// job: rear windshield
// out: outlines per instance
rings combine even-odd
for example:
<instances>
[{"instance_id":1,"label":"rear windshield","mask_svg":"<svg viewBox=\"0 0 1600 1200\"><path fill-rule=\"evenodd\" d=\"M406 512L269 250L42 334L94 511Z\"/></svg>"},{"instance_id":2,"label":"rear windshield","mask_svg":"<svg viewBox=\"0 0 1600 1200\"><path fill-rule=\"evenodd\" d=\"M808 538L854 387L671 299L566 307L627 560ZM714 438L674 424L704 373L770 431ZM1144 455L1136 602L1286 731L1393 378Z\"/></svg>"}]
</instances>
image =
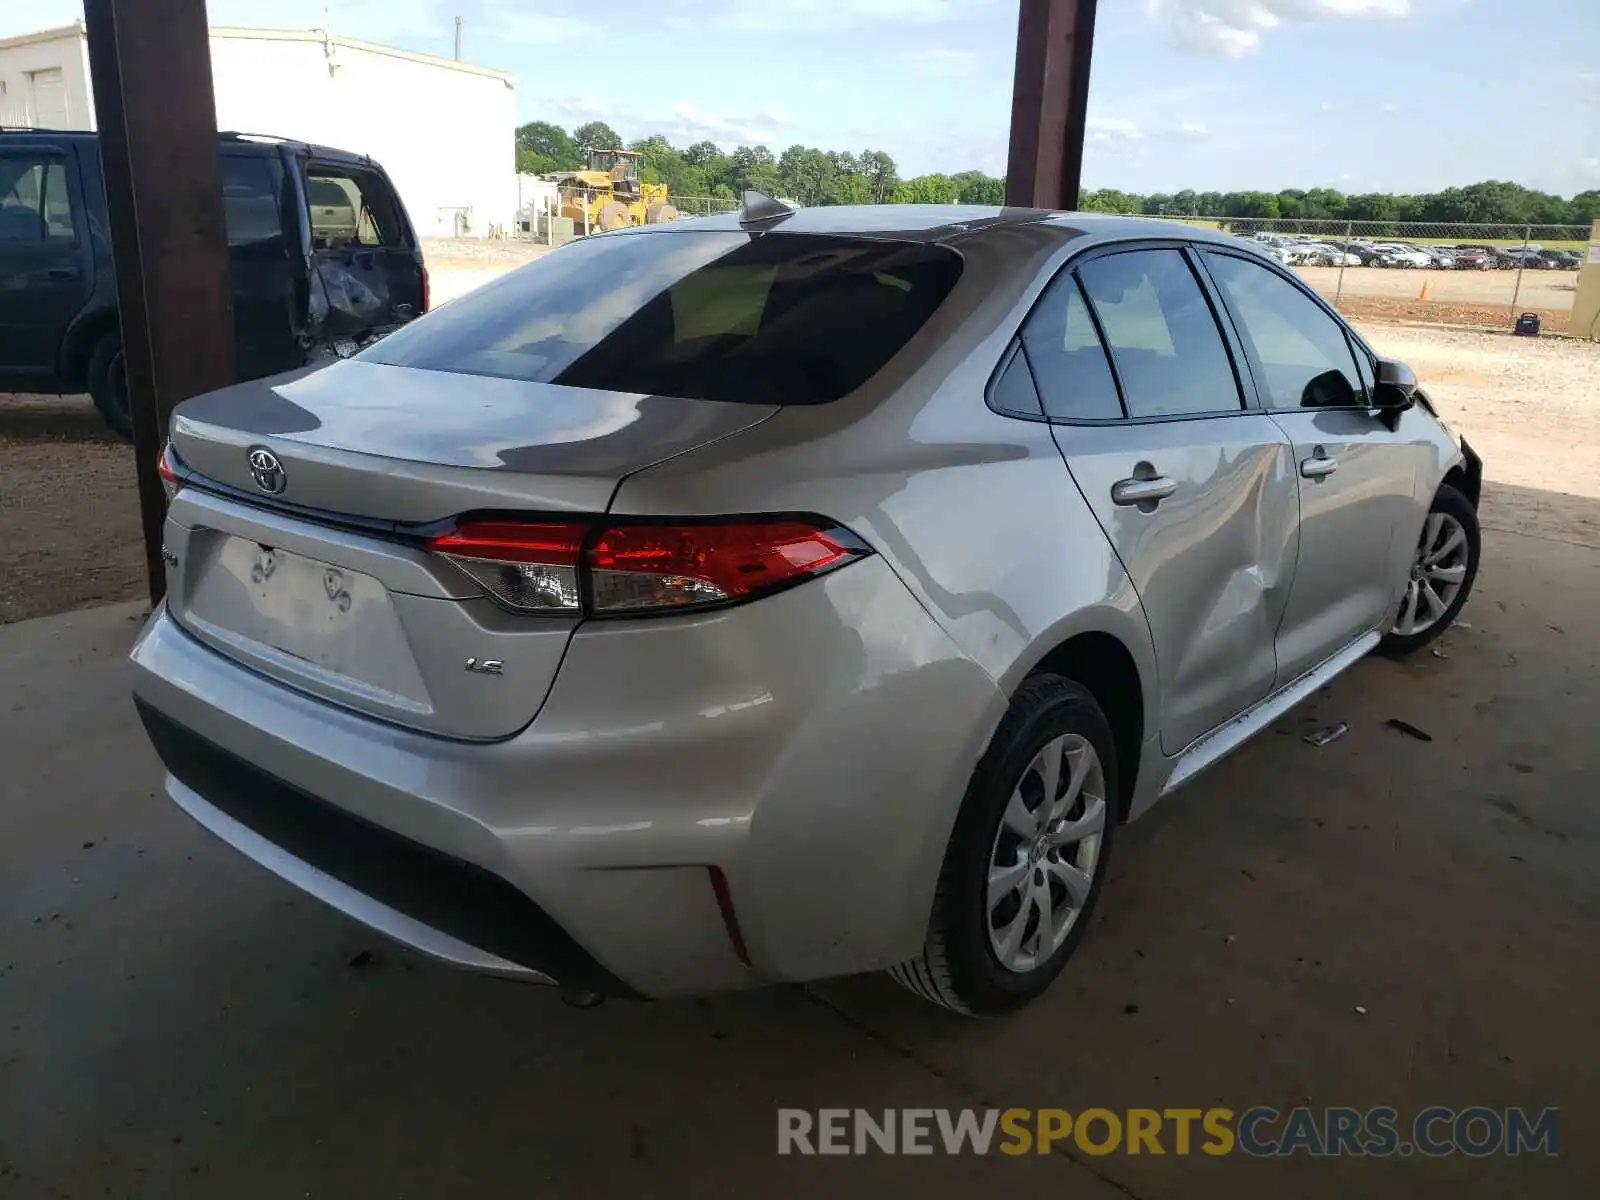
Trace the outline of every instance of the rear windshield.
<instances>
[{"instance_id":1,"label":"rear windshield","mask_svg":"<svg viewBox=\"0 0 1600 1200\"><path fill-rule=\"evenodd\" d=\"M855 389L875 374L918 330L950 291L960 274L961 257L943 246L794 234L678 231L602 237L575 242L414 322L367 349L359 357L388 364L608 390L725 401L797 405L829 402Z\"/></svg>"}]
</instances>

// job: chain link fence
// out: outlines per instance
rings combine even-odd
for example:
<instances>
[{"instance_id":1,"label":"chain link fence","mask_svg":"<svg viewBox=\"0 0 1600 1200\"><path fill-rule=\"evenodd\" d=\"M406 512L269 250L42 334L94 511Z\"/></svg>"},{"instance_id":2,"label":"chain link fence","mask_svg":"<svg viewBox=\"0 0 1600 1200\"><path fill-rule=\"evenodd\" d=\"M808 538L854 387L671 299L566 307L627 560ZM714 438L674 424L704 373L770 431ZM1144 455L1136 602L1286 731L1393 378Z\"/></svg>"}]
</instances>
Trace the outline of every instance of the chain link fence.
<instances>
[{"instance_id":1,"label":"chain link fence","mask_svg":"<svg viewBox=\"0 0 1600 1200\"><path fill-rule=\"evenodd\" d=\"M1536 312L1545 330L1567 331L1576 289L1577 272L1584 259L1590 228L1566 225L1381 222L1169 216L1173 219L1218 229L1249 240L1301 274L1320 293L1349 315L1406 318L1495 327L1513 324L1523 312Z\"/></svg>"}]
</instances>

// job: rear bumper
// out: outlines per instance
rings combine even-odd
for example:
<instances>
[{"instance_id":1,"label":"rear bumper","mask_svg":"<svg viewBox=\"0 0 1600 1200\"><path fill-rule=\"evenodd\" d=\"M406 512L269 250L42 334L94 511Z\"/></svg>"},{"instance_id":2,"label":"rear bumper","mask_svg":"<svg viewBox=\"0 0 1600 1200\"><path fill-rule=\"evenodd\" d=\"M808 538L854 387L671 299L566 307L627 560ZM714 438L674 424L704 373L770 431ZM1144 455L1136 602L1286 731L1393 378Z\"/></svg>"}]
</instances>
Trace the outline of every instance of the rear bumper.
<instances>
[{"instance_id":1,"label":"rear bumper","mask_svg":"<svg viewBox=\"0 0 1600 1200\"><path fill-rule=\"evenodd\" d=\"M541 715L517 737L491 744L457 742L381 723L266 679L200 643L158 609L133 649L135 697L168 770L171 799L237 849L354 918L438 958L494 974L651 996L692 994L874 969L907 958L920 946L946 841L970 773L1005 705L992 680L955 648L880 559L870 559L755 604L697 618L589 625L576 632ZM733 937L709 869L722 873L741 938Z\"/></svg>"},{"instance_id":2,"label":"rear bumper","mask_svg":"<svg viewBox=\"0 0 1600 1200\"><path fill-rule=\"evenodd\" d=\"M280 877L367 925L453 965L534 983L569 985L608 994L628 994L632 990L598 964L522 892L487 871L404 838L294 788L213 744L136 699L138 714L169 775L168 792L175 802L209 831Z\"/></svg>"}]
</instances>

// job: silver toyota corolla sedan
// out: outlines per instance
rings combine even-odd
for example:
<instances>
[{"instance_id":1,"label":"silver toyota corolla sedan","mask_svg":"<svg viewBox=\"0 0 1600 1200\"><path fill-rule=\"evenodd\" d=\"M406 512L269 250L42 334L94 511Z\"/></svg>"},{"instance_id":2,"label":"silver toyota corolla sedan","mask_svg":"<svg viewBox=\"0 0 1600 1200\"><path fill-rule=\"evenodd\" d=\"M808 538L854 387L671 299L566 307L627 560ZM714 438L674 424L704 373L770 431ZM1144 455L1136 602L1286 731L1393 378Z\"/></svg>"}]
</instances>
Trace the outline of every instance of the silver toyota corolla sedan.
<instances>
[{"instance_id":1,"label":"silver toyota corolla sedan","mask_svg":"<svg viewBox=\"0 0 1600 1200\"><path fill-rule=\"evenodd\" d=\"M1115 832L1372 650L1414 651L1452 623L1478 570L1480 460L1441 425L1407 368L1381 359L1294 275L1235 238L1179 224L1042 211L927 207L773 209L737 214L586 238L469 294L342 363L199 396L178 408L160 467L172 500L165 532L168 594L133 649L137 703L180 808L246 856L359 921L458 966L595 993L666 997L883 969L929 1000L975 1015L1012 1009L1044 991L1080 941L1105 880Z\"/></svg>"}]
</instances>

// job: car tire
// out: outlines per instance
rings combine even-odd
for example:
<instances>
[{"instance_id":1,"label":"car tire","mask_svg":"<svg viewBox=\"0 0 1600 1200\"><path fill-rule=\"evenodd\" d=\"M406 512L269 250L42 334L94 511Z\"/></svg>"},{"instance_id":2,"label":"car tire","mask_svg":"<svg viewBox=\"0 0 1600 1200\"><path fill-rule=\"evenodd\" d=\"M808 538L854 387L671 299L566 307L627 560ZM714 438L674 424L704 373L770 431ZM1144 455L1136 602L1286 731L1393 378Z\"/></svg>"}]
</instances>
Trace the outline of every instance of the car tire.
<instances>
[{"instance_id":1,"label":"car tire","mask_svg":"<svg viewBox=\"0 0 1600 1200\"><path fill-rule=\"evenodd\" d=\"M1119 808L1117 761L1113 734L1101 708L1085 687L1060 675L1042 674L1027 679L1018 690L971 779L945 855L924 946L918 956L889 970L894 980L928 1001L967 1016L996 1016L1022 1007L1048 989L1083 937L1105 879ZM1059 783L1053 804L1045 797L1050 758L1059 748ZM1047 906L1050 937L1044 936Z\"/></svg>"},{"instance_id":2,"label":"car tire","mask_svg":"<svg viewBox=\"0 0 1600 1200\"><path fill-rule=\"evenodd\" d=\"M102 336L90 354L85 373L87 387L97 410L107 426L124 439L132 440L131 414L126 383L123 350L119 332L111 331Z\"/></svg>"},{"instance_id":3,"label":"car tire","mask_svg":"<svg viewBox=\"0 0 1600 1200\"><path fill-rule=\"evenodd\" d=\"M1449 484L1440 486L1421 529L1401 604L1394 623L1382 639L1380 650L1393 657L1406 656L1429 644L1451 626L1469 597L1478 571L1481 549L1481 536L1477 513L1468 498Z\"/></svg>"}]
</instances>

